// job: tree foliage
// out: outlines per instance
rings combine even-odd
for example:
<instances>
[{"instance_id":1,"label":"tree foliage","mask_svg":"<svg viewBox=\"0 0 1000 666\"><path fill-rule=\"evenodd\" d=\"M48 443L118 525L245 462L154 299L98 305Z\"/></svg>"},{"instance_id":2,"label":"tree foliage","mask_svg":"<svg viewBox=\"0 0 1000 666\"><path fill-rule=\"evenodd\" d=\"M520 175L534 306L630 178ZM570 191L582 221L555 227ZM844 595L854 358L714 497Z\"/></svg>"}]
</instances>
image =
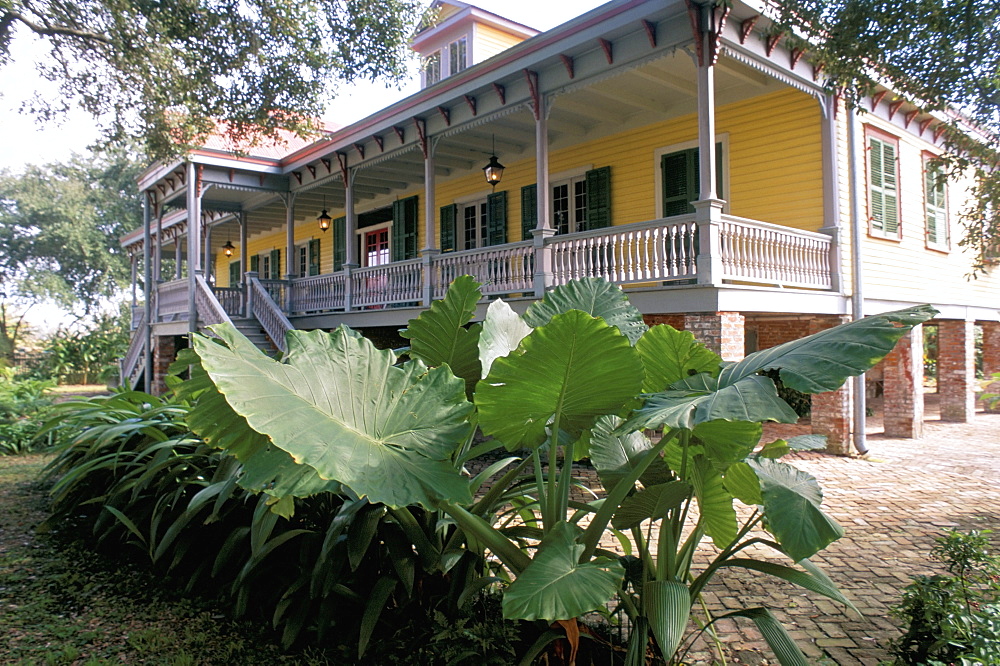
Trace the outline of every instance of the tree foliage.
<instances>
[{"instance_id":1,"label":"tree foliage","mask_svg":"<svg viewBox=\"0 0 1000 666\"><path fill-rule=\"evenodd\" d=\"M85 0L53 1L0 0L0 66L10 61L10 42L27 31L47 39L51 57L39 67L41 76L60 85L62 95L56 100L36 100L34 109L45 119L76 103L99 120L108 137L142 136L152 157L179 154L204 139L222 123L236 146L261 135L274 138L282 128L304 134L314 130L334 84L384 76L399 79L405 71L406 41L415 24L419 3L415 0L326 0L319 2L268 2L264 0L168 0L152 3L130 0Z\"/></svg>"},{"instance_id":2,"label":"tree foliage","mask_svg":"<svg viewBox=\"0 0 1000 666\"><path fill-rule=\"evenodd\" d=\"M976 182L967 207L962 213L964 236L960 242L977 256L974 273L982 272L989 260L1000 256L1000 77L1000 2L996 0L910 0L903 2L880 0L779 0L776 29L798 46L806 46L811 60L823 64L829 87L858 109L879 83L889 88L896 97L929 112L939 112L948 119L942 163L946 170L955 174L972 174Z\"/></svg>"},{"instance_id":3,"label":"tree foliage","mask_svg":"<svg viewBox=\"0 0 1000 666\"><path fill-rule=\"evenodd\" d=\"M0 298L13 301L51 300L67 308L80 308L89 313L102 300L121 293L129 279L128 261L119 243L119 236L141 224L141 208L136 183L139 165L126 150L116 149L98 153L90 158L75 155L69 162L27 167L23 174L0 171Z\"/></svg>"}]
</instances>

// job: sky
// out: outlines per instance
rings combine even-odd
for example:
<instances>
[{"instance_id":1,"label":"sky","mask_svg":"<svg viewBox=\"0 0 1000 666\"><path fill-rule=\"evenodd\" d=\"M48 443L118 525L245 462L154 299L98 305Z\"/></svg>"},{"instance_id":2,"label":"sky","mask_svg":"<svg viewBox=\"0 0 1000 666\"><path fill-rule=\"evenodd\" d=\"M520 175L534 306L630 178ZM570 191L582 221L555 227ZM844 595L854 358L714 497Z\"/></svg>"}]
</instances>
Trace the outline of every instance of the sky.
<instances>
[{"instance_id":1,"label":"sky","mask_svg":"<svg viewBox=\"0 0 1000 666\"><path fill-rule=\"evenodd\" d=\"M50 122L42 126L30 115L19 112L21 105L36 93L45 96L57 96L56 88L36 75L34 61L45 57L44 41L20 33L12 44L13 64L0 69L0 126L3 138L0 142L0 168L19 172L28 164L40 164L68 159L72 152L84 153L89 145L96 140L97 134L90 118L81 112L70 113L58 124ZM471 4L541 31L547 30L603 4L603 0L480 0ZM402 90L379 83L366 83L346 88L328 107L327 119L339 125L350 124L418 90L419 81L417 76Z\"/></svg>"}]
</instances>

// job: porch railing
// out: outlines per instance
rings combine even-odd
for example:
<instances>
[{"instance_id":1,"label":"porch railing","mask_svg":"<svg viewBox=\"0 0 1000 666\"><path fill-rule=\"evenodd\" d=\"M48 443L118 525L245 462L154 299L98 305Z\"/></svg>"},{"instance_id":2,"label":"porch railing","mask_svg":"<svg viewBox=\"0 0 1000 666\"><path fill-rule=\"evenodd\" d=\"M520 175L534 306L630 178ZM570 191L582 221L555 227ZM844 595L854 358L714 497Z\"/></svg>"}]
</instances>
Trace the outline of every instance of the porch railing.
<instances>
[{"instance_id":1,"label":"porch railing","mask_svg":"<svg viewBox=\"0 0 1000 666\"><path fill-rule=\"evenodd\" d=\"M351 272L352 306L364 308L413 302L418 303L422 301L423 275L421 259L411 259L405 261L377 266L359 268Z\"/></svg>"},{"instance_id":2,"label":"porch railing","mask_svg":"<svg viewBox=\"0 0 1000 666\"><path fill-rule=\"evenodd\" d=\"M291 287L291 312L304 314L308 312L337 310L345 308L345 295L346 277L342 271L334 274L315 276L294 280Z\"/></svg>"},{"instance_id":3,"label":"porch railing","mask_svg":"<svg viewBox=\"0 0 1000 666\"><path fill-rule=\"evenodd\" d=\"M172 321L176 319L186 319L188 310L188 280L182 279L160 284L157 289L157 310L160 321Z\"/></svg>"},{"instance_id":4,"label":"porch railing","mask_svg":"<svg viewBox=\"0 0 1000 666\"><path fill-rule=\"evenodd\" d=\"M222 323L227 323L232 324L230 317L223 306L216 297L212 289L201 275L196 275L196 279L197 290L195 294L195 302L199 319L199 323L204 326Z\"/></svg>"},{"instance_id":5,"label":"porch railing","mask_svg":"<svg viewBox=\"0 0 1000 666\"><path fill-rule=\"evenodd\" d=\"M284 353L287 349L285 339L286 333L294 328L278 304L273 299L267 285L254 277L249 277L249 296L248 315L256 318L268 336L276 347Z\"/></svg>"},{"instance_id":6,"label":"porch railing","mask_svg":"<svg viewBox=\"0 0 1000 666\"><path fill-rule=\"evenodd\" d=\"M244 294L244 290L237 287L222 288L213 286L212 291L226 313L231 317L241 317L245 311Z\"/></svg>"},{"instance_id":7,"label":"porch railing","mask_svg":"<svg viewBox=\"0 0 1000 666\"><path fill-rule=\"evenodd\" d=\"M132 336L126 354L119 362L119 375L121 384L129 389L135 389L139 378L145 368L144 360L147 352L146 345L146 334L145 330L147 320L143 310L138 321L134 327Z\"/></svg>"},{"instance_id":8,"label":"porch railing","mask_svg":"<svg viewBox=\"0 0 1000 666\"><path fill-rule=\"evenodd\" d=\"M723 277L727 279L774 283L779 285L823 289L832 289L832 279L830 255L832 239L828 235L798 230L758 221L724 215L721 225L720 234L722 253Z\"/></svg>"},{"instance_id":9,"label":"porch railing","mask_svg":"<svg viewBox=\"0 0 1000 666\"><path fill-rule=\"evenodd\" d=\"M438 299L443 298L449 286L454 279L462 275L470 275L483 284L482 290L484 294L493 295L529 292L533 291L534 251L530 240L497 247L446 253L435 257L433 263L433 298Z\"/></svg>"}]
</instances>

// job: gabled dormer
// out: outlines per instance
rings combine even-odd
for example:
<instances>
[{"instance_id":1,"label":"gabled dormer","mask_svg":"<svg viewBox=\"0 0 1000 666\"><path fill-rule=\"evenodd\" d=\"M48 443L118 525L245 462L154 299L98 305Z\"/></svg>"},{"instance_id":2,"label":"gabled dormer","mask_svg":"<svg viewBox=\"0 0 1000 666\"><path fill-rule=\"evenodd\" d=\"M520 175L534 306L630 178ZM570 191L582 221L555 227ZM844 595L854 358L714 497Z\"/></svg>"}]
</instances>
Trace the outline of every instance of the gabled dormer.
<instances>
[{"instance_id":1,"label":"gabled dormer","mask_svg":"<svg viewBox=\"0 0 1000 666\"><path fill-rule=\"evenodd\" d=\"M453 0L436 0L431 7L430 14L434 19L429 25L421 27L411 41L411 46L420 56L423 63L421 74L421 87L426 88L473 65L483 61L535 35L538 31L469 4Z\"/></svg>"}]
</instances>

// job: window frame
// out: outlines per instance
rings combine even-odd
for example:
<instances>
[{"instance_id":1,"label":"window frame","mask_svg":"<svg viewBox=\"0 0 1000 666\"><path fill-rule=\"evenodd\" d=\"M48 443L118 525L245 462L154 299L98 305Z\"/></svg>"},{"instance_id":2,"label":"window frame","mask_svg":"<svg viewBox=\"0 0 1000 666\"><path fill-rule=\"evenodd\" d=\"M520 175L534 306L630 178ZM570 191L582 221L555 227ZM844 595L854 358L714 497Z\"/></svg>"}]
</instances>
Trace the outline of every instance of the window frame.
<instances>
[{"instance_id":1,"label":"window frame","mask_svg":"<svg viewBox=\"0 0 1000 666\"><path fill-rule=\"evenodd\" d=\"M653 161L655 196L655 219L664 219L664 210L662 193L664 185L661 165L663 156L696 148L701 148L699 139L695 139L662 147L654 150ZM723 208L723 213L730 214L730 205L729 201L731 180L730 173L730 134L726 132L716 133L716 143L721 144L722 158L717 168L721 174L722 184L721 191L716 193L719 198L725 201Z\"/></svg>"},{"instance_id":2,"label":"window frame","mask_svg":"<svg viewBox=\"0 0 1000 666\"><path fill-rule=\"evenodd\" d=\"M444 79L442 49L439 49L428 55L424 62L422 72L424 87L429 87L439 82ZM432 67L436 62L436 77L431 77Z\"/></svg>"},{"instance_id":3,"label":"window frame","mask_svg":"<svg viewBox=\"0 0 1000 666\"><path fill-rule=\"evenodd\" d=\"M468 44L469 42L468 35L463 35L447 44L448 57L448 77L465 70L469 67L469 54ZM454 65L457 60L456 55L461 57L460 66L456 68Z\"/></svg>"},{"instance_id":4,"label":"window frame","mask_svg":"<svg viewBox=\"0 0 1000 666\"><path fill-rule=\"evenodd\" d=\"M928 249L946 252L950 250L950 229L949 196L948 177L939 166L932 163L938 156L924 150L922 155L924 210L924 221L925 243ZM933 169L936 173L942 191L940 195L942 200L937 206L931 206L928 177ZM942 216L936 223L936 238L931 238L928 222L932 211Z\"/></svg>"},{"instance_id":5,"label":"window frame","mask_svg":"<svg viewBox=\"0 0 1000 666\"><path fill-rule=\"evenodd\" d=\"M900 141L899 137L866 124L864 135L865 173L866 199L866 214L869 237L886 240L900 242L903 236L903 225L901 199L902 186L901 182L900 155L899 147ZM878 187L883 198L886 194L884 185L873 186L873 175L874 161L872 157L872 140L877 141L884 145L891 146L894 152L895 172L895 182L894 186L896 218L896 228L895 233L887 233L885 229L885 220L881 220L882 228L876 228L875 224L873 195ZM884 158L884 150L881 158ZM882 177L884 182L884 171Z\"/></svg>"}]
</instances>

